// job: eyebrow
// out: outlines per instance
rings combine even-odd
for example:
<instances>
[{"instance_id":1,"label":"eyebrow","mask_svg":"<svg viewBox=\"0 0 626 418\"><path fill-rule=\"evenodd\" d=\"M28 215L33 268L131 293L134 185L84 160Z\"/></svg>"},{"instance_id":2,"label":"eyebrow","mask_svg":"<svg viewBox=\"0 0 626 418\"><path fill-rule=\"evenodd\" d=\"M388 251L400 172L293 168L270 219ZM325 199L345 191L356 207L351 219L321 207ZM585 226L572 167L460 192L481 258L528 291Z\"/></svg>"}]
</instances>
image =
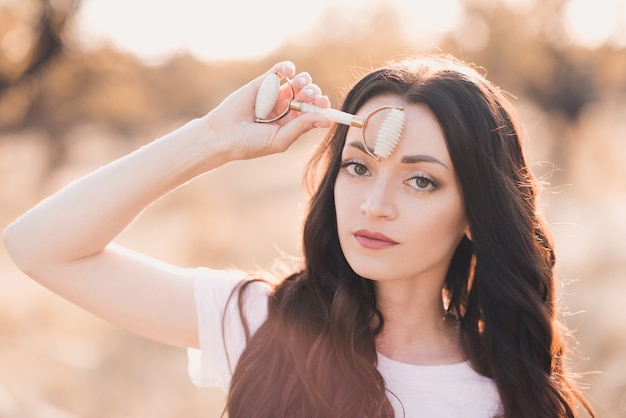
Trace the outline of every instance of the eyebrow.
<instances>
[{"instance_id":1,"label":"eyebrow","mask_svg":"<svg viewBox=\"0 0 626 418\"><path fill-rule=\"evenodd\" d=\"M413 164L425 162L438 164L448 169L449 169L445 164L438 159L432 156L428 155L406 155L401 158L401 162L407 164ZM356 148L364 153L369 154L366 150L362 142L355 141L347 144L349 146Z\"/></svg>"}]
</instances>

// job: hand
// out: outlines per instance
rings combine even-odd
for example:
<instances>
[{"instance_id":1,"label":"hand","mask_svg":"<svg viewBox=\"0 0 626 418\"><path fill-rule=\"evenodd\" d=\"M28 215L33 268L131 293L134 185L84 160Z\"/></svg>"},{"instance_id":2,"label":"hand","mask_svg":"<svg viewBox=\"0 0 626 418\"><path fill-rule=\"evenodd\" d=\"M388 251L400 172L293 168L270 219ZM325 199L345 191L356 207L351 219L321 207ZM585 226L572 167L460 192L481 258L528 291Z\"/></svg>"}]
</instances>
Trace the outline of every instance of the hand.
<instances>
[{"instance_id":1,"label":"hand","mask_svg":"<svg viewBox=\"0 0 626 418\"><path fill-rule=\"evenodd\" d=\"M329 107L330 103L327 97L321 94L320 88L312 82L311 76L305 72L295 75L295 65L287 60L275 65L272 69L232 93L218 106L206 115L205 119L212 133L211 141L218 141L220 148L226 152L230 159L249 159L284 151L303 134L316 127L328 127L331 123L325 116L318 114L303 114L291 110L284 118L269 124L256 123L254 108L257 92L264 79L270 71L275 71L282 76L291 78L296 100L311 103L323 108ZM286 108L291 95L287 84L283 84L281 88L278 101L273 113Z\"/></svg>"}]
</instances>

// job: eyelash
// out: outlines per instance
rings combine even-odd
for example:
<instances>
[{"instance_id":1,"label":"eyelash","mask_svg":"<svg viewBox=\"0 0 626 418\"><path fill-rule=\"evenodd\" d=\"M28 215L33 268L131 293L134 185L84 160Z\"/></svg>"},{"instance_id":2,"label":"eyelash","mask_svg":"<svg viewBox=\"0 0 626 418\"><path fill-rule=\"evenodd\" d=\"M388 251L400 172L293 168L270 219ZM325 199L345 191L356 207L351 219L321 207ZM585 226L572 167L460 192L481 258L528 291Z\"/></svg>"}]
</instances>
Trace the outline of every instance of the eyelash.
<instances>
[{"instance_id":1,"label":"eyelash","mask_svg":"<svg viewBox=\"0 0 626 418\"><path fill-rule=\"evenodd\" d=\"M427 193L432 192L439 188L439 183L431 177L423 173L420 173L410 178L404 182L406 184L414 191L418 193ZM349 159L342 162L340 166L340 171L345 175L352 178L357 178L366 176L369 172L369 170L365 164L354 160ZM412 181L416 181L418 180L426 180L429 185L425 188L421 188L408 184ZM363 174L359 174L355 172L355 167L362 167L368 172Z\"/></svg>"},{"instance_id":2,"label":"eyelash","mask_svg":"<svg viewBox=\"0 0 626 418\"><path fill-rule=\"evenodd\" d=\"M424 174L419 174L417 175L412 177L406 182L414 180L426 180L429 184L430 185L425 188L421 188L410 186L409 187L420 193L427 193L432 192L439 188L439 185L437 181L428 176Z\"/></svg>"},{"instance_id":3,"label":"eyelash","mask_svg":"<svg viewBox=\"0 0 626 418\"><path fill-rule=\"evenodd\" d=\"M354 160L346 160L341 163L340 168L341 172L350 177L361 177L365 175L366 174L359 174L354 172L354 168L358 166L359 167L361 167L365 168L369 173L369 170L366 165Z\"/></svg>"}]
</instances>

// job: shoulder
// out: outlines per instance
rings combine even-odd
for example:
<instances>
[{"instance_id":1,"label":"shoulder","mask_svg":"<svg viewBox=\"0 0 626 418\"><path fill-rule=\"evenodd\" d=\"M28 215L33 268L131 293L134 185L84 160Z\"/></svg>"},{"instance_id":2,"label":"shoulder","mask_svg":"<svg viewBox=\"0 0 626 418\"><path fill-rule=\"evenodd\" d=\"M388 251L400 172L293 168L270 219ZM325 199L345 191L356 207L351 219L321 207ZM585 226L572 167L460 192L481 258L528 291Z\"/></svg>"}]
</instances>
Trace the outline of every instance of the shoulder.
<instances>
[{"instance_id":1,"label":"shoulder","mask_svg":"<svg viewBox=\"0 0 626 418\"><path fill-rule=\"evenodd\" d=\"M254 278L244 271L236 270L220 270L201 267L193 270L194 289L196 304L201 305L212 302L213 303L225 307L228 301L236 297L245 289L244 295L246 299L255 299L267 297L271 291L272 287L267 281Z\"/></svg>"},{"instance_id":2,"label":"shoulder","mask_svg":"<svg viewBox=\"0 0 626 418\"><path fill-rule=\"evenodd\" d=\"M194 284L194 292L198 322L199 349L189 349L189 373L194 383L199 386L216 386L228 391L232 373L244 349L251 334L254 334L267 317L267 306L271 287L263 282L252 279L246 272L203 268L195 268L192 273Z\"/></svg>"},{"instance_id":3,"label":"shoulder","mask_svg":"<svg viewBox=\"0 0 626 418\"><path fill-rule=\"evenodd\" d=\"M237 270L217 270L202 267L195 269L193 273L194 287L194 296L198 318L198 323L201 339L206 330L213 328L215 332L220 328L225 327L227 331L238 329L237 323L243 323L245 327L250 326L251 330L256 330L267 317L267 307L271 287L265 282L251 278L247 273Z\"/></svg>"}]
</instances>

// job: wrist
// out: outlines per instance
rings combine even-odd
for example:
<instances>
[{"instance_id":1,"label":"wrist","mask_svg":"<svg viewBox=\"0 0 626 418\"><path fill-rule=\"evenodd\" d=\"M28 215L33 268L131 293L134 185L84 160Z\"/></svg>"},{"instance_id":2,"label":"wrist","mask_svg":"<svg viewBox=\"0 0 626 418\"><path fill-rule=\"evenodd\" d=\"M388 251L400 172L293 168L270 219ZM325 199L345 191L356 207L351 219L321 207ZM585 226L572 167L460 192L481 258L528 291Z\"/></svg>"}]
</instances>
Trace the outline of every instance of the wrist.
<instances>
[{"instance_id":1,"label":"wrist","mask_svg":"<svg viewBox=\"0 0 626 418\"><path fill-rule=\"evenodd\" d=\"M212 127L208 117L205 116L191 120L172 133L181 147L184 143L185 151L193 162L193 166L197 166L198 174L214 169L230 161L229 156L229 150L224 141L220 139Z\"/></svg>"}]
</instances>

